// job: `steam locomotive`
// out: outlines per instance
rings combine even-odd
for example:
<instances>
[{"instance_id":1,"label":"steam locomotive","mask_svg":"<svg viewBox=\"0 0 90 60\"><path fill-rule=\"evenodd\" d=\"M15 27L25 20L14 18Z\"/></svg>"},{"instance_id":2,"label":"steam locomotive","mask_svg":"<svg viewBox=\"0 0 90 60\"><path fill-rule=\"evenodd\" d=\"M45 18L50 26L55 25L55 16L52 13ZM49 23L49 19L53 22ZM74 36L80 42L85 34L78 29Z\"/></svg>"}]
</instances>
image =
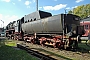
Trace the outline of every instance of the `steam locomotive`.
<instances>
[{"instance_id":1,"label":"steam locomotive","mask_svg":"<svg viewBox=\"0 0 90 60\"><path fill-rule=\"evenodd\" d=\"M29 42L35 44L41 44L43 47L44 45L53 46L55 48L64 48L66 49L68 47L77 47L79 39L80 36L84 34L84 30L83 26L80 26L80 17L72 14L60 14L52 16L52 14L51 13L38 10L39 11L34 12L30 14L26 15L20 19L16 21L11 22L7 25L6 36L12 39L19 40L24 40L25 42Z\"/></svg>"}]
</instances>

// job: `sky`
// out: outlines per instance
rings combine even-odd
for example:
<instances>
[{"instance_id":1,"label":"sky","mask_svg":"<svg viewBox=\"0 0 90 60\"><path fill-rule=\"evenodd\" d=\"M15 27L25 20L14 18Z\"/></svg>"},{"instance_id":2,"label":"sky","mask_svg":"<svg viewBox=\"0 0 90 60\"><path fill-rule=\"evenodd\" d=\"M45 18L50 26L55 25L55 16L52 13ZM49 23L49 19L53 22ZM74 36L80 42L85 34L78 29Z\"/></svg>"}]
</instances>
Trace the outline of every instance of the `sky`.
<instances>
[{"instance_id":1,"label":"sky","mask_svg":"<svg viewBox=\"0 0 90 60\"><path fill-rule=\"evenodd\" d=\"M4 26L5 26L10 22L16 21L17 20L23 17L24 16L36 11L36 0L0 0L0 27L3 27L3 23L4 21ZM83 5L90 4L90 0L38 0L38 9L44 11L52 13L52 15L57 15L58 14L65 13L65 9L66 11L67 13L69 10L73 10L72 9L77 7L78 6Z\"/></svg>"}]
</instances>

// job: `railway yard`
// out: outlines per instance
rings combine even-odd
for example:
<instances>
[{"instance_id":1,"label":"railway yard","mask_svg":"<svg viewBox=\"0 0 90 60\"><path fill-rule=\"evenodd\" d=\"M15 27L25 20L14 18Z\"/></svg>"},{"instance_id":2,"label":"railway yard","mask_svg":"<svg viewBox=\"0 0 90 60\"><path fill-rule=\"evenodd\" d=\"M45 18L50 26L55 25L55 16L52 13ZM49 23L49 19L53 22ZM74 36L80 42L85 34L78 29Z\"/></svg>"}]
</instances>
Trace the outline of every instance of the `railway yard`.
<instances>
[{"instance_id":1,"label":"railway yard","mask_svg":"<svg viewBox=\"0 0 90 60\"><path fill-rule=\"evenodd\" d=\"M87 51L81 49L77 49L77 51L75 51L71 50L73 51L68 50L70 51L65 50L57 49L45 46L46 47L39 45L30 43L26 43L22 41L17 41L17 44L21 45L21 46L26 48L24 49L30 49L38 52L45 55L55 59L56 60L89 60L90 58L90 53L87 49ZM51 60L53 60L52 58ZM88 48L89 48L89 47L88 46ZM83 52L84 51L86 52ZM41 58L41 57L40 56L40 58ZM44 58L44 57L43 56L43 58Z\"/></svg>"},{"instance_id":2,"label":"railway yard","mask_svg":"<svg viewBox=\"0 0 90 60\"><path fill-rule=\"evenodd\" d=\"M34 12L24 16L21 18L15 21L9 23L6 27L5 37L9 39L14 41L15 39L17 46L16 48L19 48L25 50L30 54L39 58L42 60L90 60L90 44L84 43L82 43L82 38L85 33L85 30L83 25L80 25L80 17L76 15L72 14L62 14L54 15L54 17L51 13L39 10L38 10ZM84 39L86 42L88 39L87 40ZM83 37L88 37L86 36L85 36Z\"/></svg>"},{"instance_id":3,"label":"railway yard","mask_svg":"<svg viewBox=\"0 0 90 60\"><path fill-rule=\"evenodd\" d=\"M19 6L22 6L23 7L21 10L18 8L18 10L16 10L12 8L4 9L7 10L7 11L4 12L6 16L4 17L3 18L4 14L1 13L0 15L1 16L0 19L1 22L0 22L1 26L0 31L0 60L90 60L90 7L90 3L85 6L85 5L80 6L75 4L80 2L82 1L77 0L74 2L76 3L71 5L73 6L69 7L70 6L66 4L66 0L62 5L60 0L60 4L51 6L46 5L44 6L40 6L40 10L38 10L38 0L33 1L33 3L37 2L36 3L37 10L35 11L33 10L31 14L30 11L31 9L26 11L25 10L24 6L22 5ZM27 1L29 0L25 1L25 4L27 8L31 8L32 5L30 5L31 3L31 1ZM61 14L59 10L63 8L64 8L65 12L64 14L63 9ZM11 2L13 4L18 7L19 5L15 4L17 3ZM48 10L47 9L53 10L54 12L54 14L53 14L52 10L51 12ZM20 14L19 12L17 16L16 16L16 12L18 12L20 10ZM13 9L13 11L10 10L10 13L9 11L8 9ZM11 13L14 13L15 11L15 13L13 16ZM5 11L1 9L1 12L3 11ZM56 13L59 13L55 15L53 15ZM3 20L8 20L4 22ZM8 22L8 23L6 26L5 24ZM73 5L76 5L75 8ZM8 16L6 13L8 12ZM2 7L4 5L3 3ZM66 11L67 9L68 11L68 12ZM2 21L3 24L1 24ZM7 1L8 2L11 0ZM20 1L22 0L17 0ZM53 0L56 1L58 0ZM56 2L52 3L53 4ZM12 6L11 4L10 7ZM57 12L55 11L58 10ZM14 19L17 18L19 19ZM21 4L21 2L19 3ZM36 8L32 8L34 9ZM4 1L3 2L4 4ZM7 5L6 6L7 8ZM29 14L26 14L27 13Z\"/></svg>"}]
</instances>

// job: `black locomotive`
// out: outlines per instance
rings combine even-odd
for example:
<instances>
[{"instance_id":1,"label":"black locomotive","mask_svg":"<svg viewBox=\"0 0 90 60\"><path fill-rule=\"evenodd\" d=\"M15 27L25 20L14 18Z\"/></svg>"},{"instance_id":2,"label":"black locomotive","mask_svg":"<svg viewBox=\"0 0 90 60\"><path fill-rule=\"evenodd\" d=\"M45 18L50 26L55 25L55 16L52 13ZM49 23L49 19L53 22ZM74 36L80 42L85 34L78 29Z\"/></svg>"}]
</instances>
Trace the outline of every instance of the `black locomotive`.
<instances>
[{"instance_id":1,"label":"black locomotive","mask_svg":"<svg viewBox=\"0 0 90 60\"><path fill-rule=\"evenodd\" d=\"M43 45L50 45L54 47L55 48L59 48L64 47L66 49L68 47L72 46L74 43L75 48L76 47L78 43L79 37L80 36L85 33L84 32L83 26L80 26L80 17L72 14L60 14L52 16L52 14L51 13L38 10L39 11L34 12L30 14L26 15L20 19L16 21L12 22L7 25L6 36L11 38L14 39L19 40L23 40L27 42L36 43Z\"/></svg>"}]
</instances>

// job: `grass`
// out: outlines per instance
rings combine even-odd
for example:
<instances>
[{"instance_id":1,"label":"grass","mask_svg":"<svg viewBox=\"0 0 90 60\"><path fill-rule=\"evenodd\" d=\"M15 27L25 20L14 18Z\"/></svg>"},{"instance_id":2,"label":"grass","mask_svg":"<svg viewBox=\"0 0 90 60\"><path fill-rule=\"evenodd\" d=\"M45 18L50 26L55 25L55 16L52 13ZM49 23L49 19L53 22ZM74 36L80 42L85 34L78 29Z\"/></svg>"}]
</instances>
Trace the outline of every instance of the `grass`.
<instances>
[{"instance_id":1,"label":"grass","mask_svg":"<svg viewBox=\"0 0 90 60\"><path fill-rule=\"evenodd\" d=\"M16 46L16 42L11 40L3 40L1 41L0 42L0 60L39 60L37 58L32 56L25 51L23 50L18 50L12 47L15 46Z\"/></svg>"},{"instance_id":2,"label":"grass","mask_svg":"<svg viewBox=\"0 0 90 60\"><path fill-rule=\"evenodd\" d=\"M90 53L90 42L87 40L82 40L81 43L78 43L78 51L88 53Z\"/></svg>"},{"instance_id":3,"label":"grass","mask_svg":"<svg viewBox=\"0 0 90 60\"><path fill-rule=\"evenodd\" d=\"M90 53L90 44L89 42L87 46L86 43L79 43L78 46L78 51L85 53Z\"/></svg>"},{"instance_id":4,"label":"grass","mask_svg":"<svg viewBox=\"0 0 90 60\"><path fill-rule=\"evenodd\" d=\"M16 46L17 45L15 40L6 40L5 43L5 45L10 46Z\"/></svg>"}]
</instances>

